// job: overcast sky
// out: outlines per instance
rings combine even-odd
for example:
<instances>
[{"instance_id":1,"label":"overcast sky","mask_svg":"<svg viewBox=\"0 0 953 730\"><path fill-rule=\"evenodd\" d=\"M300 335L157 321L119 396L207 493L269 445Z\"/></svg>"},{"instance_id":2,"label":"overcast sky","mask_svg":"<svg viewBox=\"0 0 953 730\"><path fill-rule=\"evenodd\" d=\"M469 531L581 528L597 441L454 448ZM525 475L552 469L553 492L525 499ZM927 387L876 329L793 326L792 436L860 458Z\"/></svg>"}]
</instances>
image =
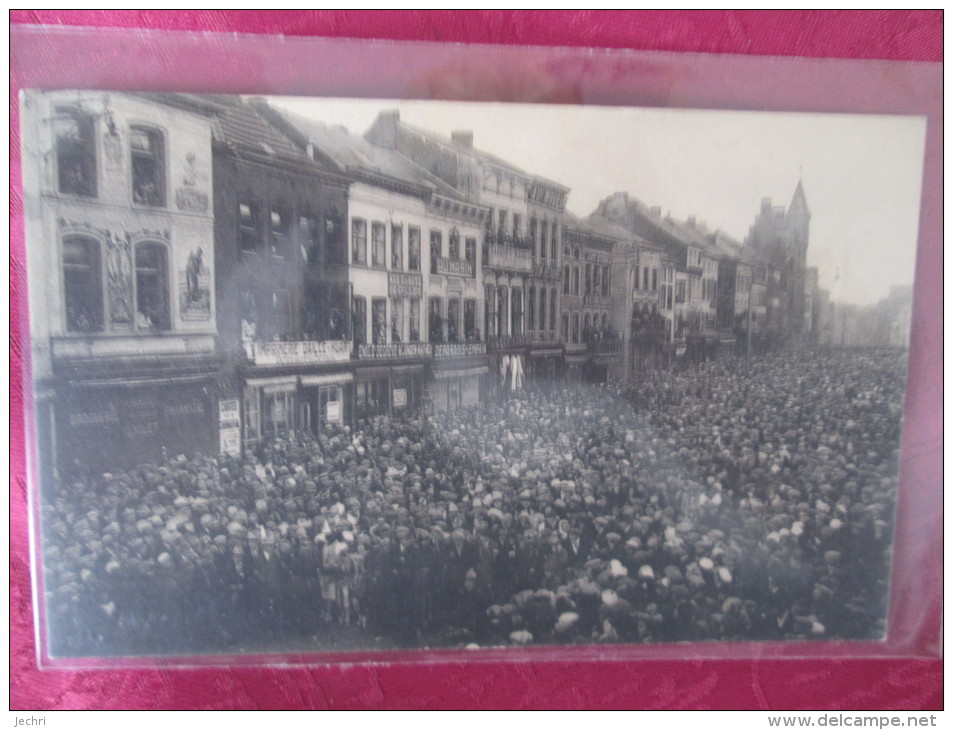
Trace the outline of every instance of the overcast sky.
<instances>
[{"instance_id":1,"label":"overcast sky","mask_svg":"<svg viewBox=\"0 0 953 730\"><path fill-rule=\"evenodd\" d=\"M340 124L362 136L381 109L399 109L403 121L449 137L452 130L473 130L475 147L492 153L533 174L539 174L571 188L567 208L583 218L591 214L601 199L622 190L681 219L693 214L713 229L719 228L742 241L766 197L787 208L800 175L812 215L808 263L819 267L821 285L842 301L863 304L875 302L887 294L892 285L913 284L926 120L918 117L655 109L558 105L282 98L270 98L270 102L330 124Z\"/></svg>"}]
</instances>

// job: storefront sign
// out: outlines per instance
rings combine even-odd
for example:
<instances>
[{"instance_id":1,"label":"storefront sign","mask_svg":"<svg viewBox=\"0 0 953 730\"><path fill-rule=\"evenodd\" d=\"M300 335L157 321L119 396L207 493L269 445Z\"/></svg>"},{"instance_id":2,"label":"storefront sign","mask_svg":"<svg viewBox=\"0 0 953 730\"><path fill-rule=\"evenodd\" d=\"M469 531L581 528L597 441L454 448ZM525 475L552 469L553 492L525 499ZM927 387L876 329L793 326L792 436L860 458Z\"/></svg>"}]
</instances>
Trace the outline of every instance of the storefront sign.
<instances>
[{"instance_id":1,"label":"storefront sign","mask_svg":"<svg viewBox=\"0 0 953 730\"><path fill-rule=\"evenodd\" d=\"M204 213L208 210L208 195L203 191L182 187L176 188L176 204L179 210L184 210L193 212Z\"/></svg>"},{"instance_id":2,"label":"storefront sign","mask_svg":"<svg viewBox=\"0 0 953 730\"><path fill-rule=\"evenodd\" d=\"M439 359L442 358L451 358L475 356L481 356L486 354L486 343L452 343L450 344L438 344L434 345L434 357Z\"/></svg>"},{"instance_id":3,"label":"storefront sign","mask_svg":"<svg viewBox=\"0 0 953 730\"><path fill-rule=\"evenodd\" d=\"M411 273L388 272L388 296L391 298L418 298L422 297L422 275Z\"/></svg>"},{"instance_id":4,"label":"storefront sign","mask_svg":"<svg viewBox=\"0 0 953 730\"><path fill-rule=\"evenodd\" d=\"M459 276L464 277L473 277L473 267L472 262L455 260L444 258L438 258L436 262L436 274Z\"/></svg>"},{"instance_id":5,"label":"storefront sign","mask_svg":"<svg viewBox=\"0 0 953 730\"><path fill-rule=\"evenodd\" d=\"M385 359L408 358L428 358L431 354L431 345L427 343L393 343L395 344L360 345L358 354L360 359Z\"/></svg>"},{"instance_id":6,"label":"storefront sign","mask_svg":"<svg viewBox=\"0 0 953 730\"><path fill-rule=\"evenodd\" d=\"M323 341L263 342L250 342L250 359L257 365L285 365L314 364L334 362L345 362L349 360L351 355L351 342L337 340Z\"/></svg>"},{"instance_id":7,"label":"storefront sign","mask_svg":"<svg viewBox=\"0 0 953 730\"><path fill-rule=\"evenodd\" d=\"M402 408L407 406L407 392L405 388L393 389L393 406L396 408Z\"/></svg>"},{"instance_id":8,"label":"storefront sign","mask_svg":"<svg viewBox=\"0 0 953 730\"><path fill-rule=\"evenodd\" d=\"M240 409L239 399L224 399L219 401L219 421L220 453L235 456L240 456L241 448Z\"/></svg>"},{"instance_id":9,"label":"storefront sign","mask_svg":"<svg viewBox=\"0 0 953 730\"><path fill-rule=\"evenodd\" d=\"M328 401L326 407L326 419L328 423L341 423L341 403L338 401Z\"/></svg>"}]
</instances>

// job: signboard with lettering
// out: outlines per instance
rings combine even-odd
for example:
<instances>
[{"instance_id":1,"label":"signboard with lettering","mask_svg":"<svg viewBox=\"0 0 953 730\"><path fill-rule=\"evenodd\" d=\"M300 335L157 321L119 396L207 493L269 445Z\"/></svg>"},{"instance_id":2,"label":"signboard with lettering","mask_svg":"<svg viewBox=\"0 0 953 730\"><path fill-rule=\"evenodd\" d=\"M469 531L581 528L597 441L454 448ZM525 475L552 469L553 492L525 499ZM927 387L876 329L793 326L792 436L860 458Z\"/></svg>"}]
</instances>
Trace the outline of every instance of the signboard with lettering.
<instances>
[{"instance_id":1,"label":"signboard with lettering","mask_svg":"<svg viewBox=\"0 0 953 730\"><path fill-rule=\"evenodd\" d=\"M241 429L240 408L239 399L224 399L219 401L219 431L220 453L235 456L240 456L241 450Z\"/></svg>"},{"instance_id":2,"label":"signboard with lettering","mask_svg":"<svg viewBox=\"0 0 953 730\"><path fill-rule=\"evenodd\" d=\"M393 406L396 408L402 408L407 406L407 391L403 388L395 388L393 391Z\"/></svg>"},{"instance_id":3,"label":"signboard with lettering","mask_svg":"<svg viewBox=\"0 0 953 730\"><path fill-rule=\"evenodd\" d=\"M388 272L388 296L391 298L421 298L423 293L422 284L422 275L413 273Z\"/></svg>"},{"instance_id":4,"label":"signboard with lettering","mask_svg":"<svg viewBox=\"0 0 953 730\"><path fill-rule=\"evenodd\" d=\"M442 258L437 258L436 274L459 276L464 277L473 277L473 266L471 262Z\"/></svg>"},{"instance_id":5,"label":"signboard with lettering","mask_svg":"<svg viewBox=\"0 0 953 730\"><path fill-rule=\"evenodd\" d=\"M341 423L341 405L340 401L328 401L326 407L326 418L328 423Z\"/></svg>"},{"instance_id":6,"label":"signboard with lettering","mask_svg":"<svg viewBox=\"0 0 953 730\"><path fill-rule=\"evenodd\" d=\"M335 340L322 341L260 342L250 343L250 358L257 365L286 365L313 364L333 362L345 362L349 360L351 355L351 343L347 341Z\"/></svg>"}]
</instances>

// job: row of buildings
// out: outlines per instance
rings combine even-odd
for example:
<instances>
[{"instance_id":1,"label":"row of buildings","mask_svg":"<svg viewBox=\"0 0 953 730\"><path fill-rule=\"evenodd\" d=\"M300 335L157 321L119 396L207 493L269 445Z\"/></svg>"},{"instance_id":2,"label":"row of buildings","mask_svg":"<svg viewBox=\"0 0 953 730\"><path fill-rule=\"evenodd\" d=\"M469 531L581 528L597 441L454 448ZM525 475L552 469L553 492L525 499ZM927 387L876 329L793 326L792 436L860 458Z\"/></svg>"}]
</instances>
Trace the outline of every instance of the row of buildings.
<instances>
[{"instance_id":1,"label":"row of buildings","mask_svg":"<svg viewBox=\"0 0 953 730\"><path fill-rule=\"evenodd\" d=\"M410 408L446 409L470 405L526 378L602 382L629 378L681 358L704 359L738 349L817 345L822 331L816 271L806 266L810 215L800 182L787 210L765 202L742 243L693 220L677 221L623 192L610 196L585 220L565 210L570 189L474 147L473 133L454 131L449 139L405 123L396 111L383 111L363 137L257 101L228 96L51 91L23 95L23 156L35 413L45 468L62 474L197 450L237 454L265 440Z\"/></svg>"}]
</instances>

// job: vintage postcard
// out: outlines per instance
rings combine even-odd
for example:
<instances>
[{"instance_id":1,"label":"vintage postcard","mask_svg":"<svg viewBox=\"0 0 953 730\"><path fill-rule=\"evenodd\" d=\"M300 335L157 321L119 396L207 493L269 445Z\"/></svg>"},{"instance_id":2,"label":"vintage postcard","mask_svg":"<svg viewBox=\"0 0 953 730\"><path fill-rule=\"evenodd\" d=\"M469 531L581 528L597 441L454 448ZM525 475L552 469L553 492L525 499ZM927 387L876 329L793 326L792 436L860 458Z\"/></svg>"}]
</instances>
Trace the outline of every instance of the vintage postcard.
<instances>
[{"instance_id":1,"label":"vintage postcard","mask_svg":"<svg viewBox=\"0 0 953 730\"><path fill-rule=\"evenodd\" d=\"M925 117L276 97L90 90L27 90L20 101L34 414L38 454L39 593L46 649L52 659L105 656L303 654L426 649L885 638L926 130Z\"/></svg>"}]
</instances>

